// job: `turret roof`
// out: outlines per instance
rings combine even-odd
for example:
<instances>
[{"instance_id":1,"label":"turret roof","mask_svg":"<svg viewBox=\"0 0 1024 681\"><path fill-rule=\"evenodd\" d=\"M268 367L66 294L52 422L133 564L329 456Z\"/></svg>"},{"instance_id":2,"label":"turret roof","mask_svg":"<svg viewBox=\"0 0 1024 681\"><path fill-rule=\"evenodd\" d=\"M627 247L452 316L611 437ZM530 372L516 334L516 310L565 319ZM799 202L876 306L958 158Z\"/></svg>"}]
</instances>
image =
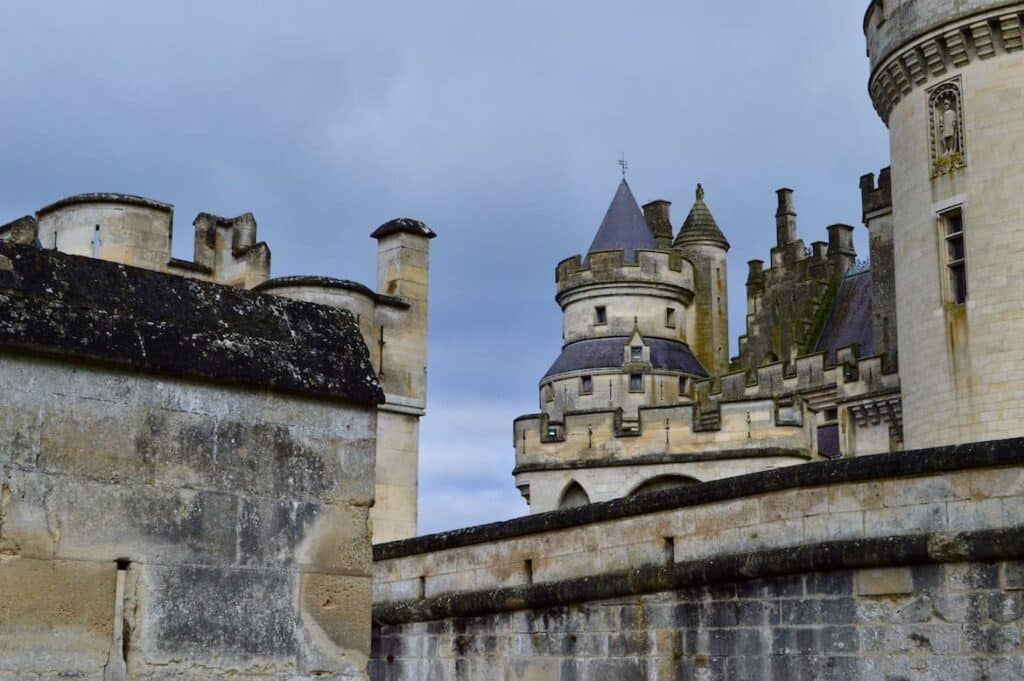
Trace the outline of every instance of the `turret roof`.
<instances>
[{"instance_id":1,"label":"turret roof","mask_svg":"<svg viewBox=\"0 0 1024 681\"><path fill-rule=\"evenodd\" d=\"M731 247L722 232L704 200L704 190L702 185L698 184L696 192L696 200L688 216L684 222L674 243L677 246L698 242L711 242L721 246L727 250Z\"/></svg>"},{"instance_id":2,"label":"turret roof","mask_svg":"<svg viewBox=\"0 0 1024 681\"><path fill-rule=\"evenodd\" d=\"M624 178L620 184L587 254L597 251L621 249L625 251L624 262L636 262L636 249L656 249L657 245L652 233L627 182Z\"/></svg>"}]
</instances>

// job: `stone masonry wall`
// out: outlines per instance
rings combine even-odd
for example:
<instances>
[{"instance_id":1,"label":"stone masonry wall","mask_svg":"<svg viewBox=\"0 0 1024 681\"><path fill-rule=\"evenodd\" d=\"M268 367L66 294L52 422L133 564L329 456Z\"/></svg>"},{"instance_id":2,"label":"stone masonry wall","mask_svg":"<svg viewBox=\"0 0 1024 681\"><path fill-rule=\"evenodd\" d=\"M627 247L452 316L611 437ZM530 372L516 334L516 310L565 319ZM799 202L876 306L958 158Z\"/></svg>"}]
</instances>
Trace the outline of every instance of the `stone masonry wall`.
<instances>
[{"instance_id":1,"label":"stone masonry wall","mask_svg":"<svg viewBox=\"0 0 1024 681\"><path fill-rule=\"evenodd\" d=\"M632 681L649 680L750 681L860 680L897 681L1011 679L1024 678L1024 652L1020 639L1024 618L1024 562L964 562L882 569L815 572L707 586L559 607L380 627L375 634L371 678L377 681L421 680L540 681Z\"/></svg>"},{"instance_id":2,"label":"stone masonry wall","mask_svg":"<svg viewBox=\"0 0 1024 681\"><path fill-rule=\"evenodd\" d=\"M360 406L252 389L215 385L0 352L0 679L104 678L121 664L130 679L289 678L364 679L370 632L370 548L367 517L372 498L376 415L374 404ZM123 595L116 587L122 567Z\"/></svg>"},{"instance_id":3,"label":"stone masonry wall","mask_svg":"<svg viewBox=\"0 0 1024 681\"><path fill-rule=\"evenodd\" d=\"M1024 546L1024 440L1005 441L811 463L374 547L374 645L372 679L712 679L752 681L763 679L950 679L1017 678L1024 663L1020 618Z\"/></svg>"}]
</instances>

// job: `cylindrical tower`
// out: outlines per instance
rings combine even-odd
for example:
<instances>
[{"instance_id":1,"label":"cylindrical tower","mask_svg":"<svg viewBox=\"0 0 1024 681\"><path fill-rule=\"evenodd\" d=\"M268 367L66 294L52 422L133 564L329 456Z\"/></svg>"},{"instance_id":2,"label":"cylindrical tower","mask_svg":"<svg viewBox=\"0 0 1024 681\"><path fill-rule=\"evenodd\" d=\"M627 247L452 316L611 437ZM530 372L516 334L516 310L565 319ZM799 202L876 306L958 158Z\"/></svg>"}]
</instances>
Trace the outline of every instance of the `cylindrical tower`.
<instances>
[{"instance_id":1,"label":"cylindrical tower","mask_svg":"<svg viewBox=\"0 0 1024 681\"><path fill-rule=\"evenodd\" d=\"M695 354L711 375L722 375L728 371L729 365L728 299L727 286L727 256L730 246L704 200L705 194L702 185L697 185L696 200L675 241L675 246L694 266L695 316L696 336L692 344Z\"/></svg>"},{"instance_id":2,"label":"cylindrical tower","mask_svg":"<svg viewBox=\"0 0 1024 681\"><path fill-rule=\"evenodd\" d=\"M694 295L694 268L678 251L658 248L653 234L627 185L623 180L590 249L585 257L575 256L560 262L556 269L557 301L563 311L563 352L540 382L542 411L557 421L568 411L621 408L625 419L637 419L637 408L685 400L690 378L705 376L705 370L693 356L687 342L697 332L691 308Z\"/></svg>"},{"instance_id":3,"label":"cylindrical tower","mask_svg":"<svg viewBox=\"0 0 1024 681\"><path fill-rule=\"evenodd\" d=\"M864 25L872 68L869 89L876 108L890 131L893 236L899 354L906 447L913 448L1024 435L1024 325L1024 101L1024 42L1021 31L1024 3L999 0L874 0L868 9Z\"/></svg>"}]
</instances>

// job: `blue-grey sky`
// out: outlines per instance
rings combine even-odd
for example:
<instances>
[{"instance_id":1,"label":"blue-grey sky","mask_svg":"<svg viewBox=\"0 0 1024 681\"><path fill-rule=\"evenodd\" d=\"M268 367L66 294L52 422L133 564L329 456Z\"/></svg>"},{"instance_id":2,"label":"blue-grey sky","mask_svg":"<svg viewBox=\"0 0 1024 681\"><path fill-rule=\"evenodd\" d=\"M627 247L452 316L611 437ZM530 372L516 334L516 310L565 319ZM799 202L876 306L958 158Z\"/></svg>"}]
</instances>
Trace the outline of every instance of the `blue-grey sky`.
<instances>
[{"instance_id":1,"label":"blue-grey sky","mask_svg":"<svg viewBox=\"0 0 1024 681\"><path fill-rule=\"evenodd\" d=\"M291 2L35 2L0 4L0 93L0 224L66 195L96 190L135 193L176 204L175 255L191 258L191 219L201 210L229 216L252 210L273 251L273 275L318 274L375 282L375 244L367 235L379 224L398 215L423 219L440 234L432 244L429 412L422 425L420 524L424 533L511 517L527 511L513 484L512 418L537 409L537 382L560 349L560 313L553 300L555 263L587 248L618 183L620 153L628 157L630 183L639 200L671 199L677 229L689 209L697 181L705 183L709 205L730 241L730 313L732 342L743 331L746 260L766 257L774 239L775 188L794 187L802 238L825 239L825 226L838 221L858 225L858 251L866 252L866 233L860 222L858 177L887 164L886 130L870 108L861 20L868 0L817 0L698 2L694 0L535 0L354 3L340 0Z\"/></svg>"}]
</instances>

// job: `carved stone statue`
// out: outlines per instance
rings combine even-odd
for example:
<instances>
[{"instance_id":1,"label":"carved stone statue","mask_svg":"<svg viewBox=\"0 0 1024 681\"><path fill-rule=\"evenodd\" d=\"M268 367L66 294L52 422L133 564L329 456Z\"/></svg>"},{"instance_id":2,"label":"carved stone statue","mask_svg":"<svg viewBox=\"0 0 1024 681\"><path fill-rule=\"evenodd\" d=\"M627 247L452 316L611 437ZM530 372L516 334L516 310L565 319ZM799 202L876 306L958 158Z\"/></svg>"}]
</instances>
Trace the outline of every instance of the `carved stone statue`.
<instances>
[{"instance_id":1,"label":"carved stone statue","mask_svg":"<svg viewBox=\"0 0 1024 681\"><path fill-rule=\"evenodd\" d=\"M957 136L959 124L958 115L953 106L953 102L948 99L944 103L945 108L940 117L940 133L943 153L948 155L959 151Z\"/></svg>"},{"instance_id":2,"label":"carved stone statue","mask_svg":"<svg viewBox=\"0 0 1024 681\"><path fill-rule=\"evenodd\" d=\"M932 175L934 177L966 167L962 90L959 76L939 85L929 91L929 116Z\"/></svg>"}]
</instances>

